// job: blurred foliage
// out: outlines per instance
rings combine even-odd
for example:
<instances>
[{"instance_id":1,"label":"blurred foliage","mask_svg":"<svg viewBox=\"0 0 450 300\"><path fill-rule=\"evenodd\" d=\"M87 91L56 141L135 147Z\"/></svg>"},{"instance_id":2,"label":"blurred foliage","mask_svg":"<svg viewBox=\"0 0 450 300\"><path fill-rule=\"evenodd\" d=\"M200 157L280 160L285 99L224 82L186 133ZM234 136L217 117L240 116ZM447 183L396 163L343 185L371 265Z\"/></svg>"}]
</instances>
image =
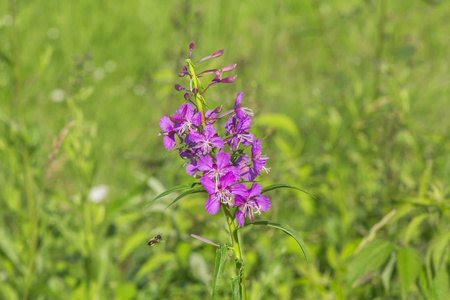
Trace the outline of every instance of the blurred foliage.
<instances>
[{"instance_id":1,"label":"blurred foliage","mask_svg":"<svg viewBox=\"0 0 450 300\"><path fill-rule=\"evenodd\" d=\"M0 299L203 299L211 296L216 248L189 237L192 232L220 244L229 242L224 218L219 214L212 216L204 211L204 194L195 194L165 209L176 197L176 193L146 206L157 195L170 187L191 182L175 153L167 153L158 134L160 116L172 114L184 98L173 89L191 41L196 43L195 59L225 47L225 56L204 64L208 67L237 63L238 78L234 84L215 87L210 90L208 102L232 107L236 93L244 90L244 104L256 112L252 130L262 138L272 172L263 177L263 187L278 182L300 187L317 196L317 200L294 190L271 191L272 208L263 219L289 224L304 237L310 260L308 266L296 241L276 230L262 230L257 226L241 229L249 299L449 299L450 244L450 103L448 1L397 1L377 0L321 1L317 0L243 1L140 1L23 1L0 1ZM92 202L92 188L104 184L109 189L105 199ZM229 298L232 292L230 280L222 280L217 297ZM161 233L164 241L151 248L146 245L149 238ZM226 265L224 279L232 278L232 268Z\"/></svg>"}]
</instances>

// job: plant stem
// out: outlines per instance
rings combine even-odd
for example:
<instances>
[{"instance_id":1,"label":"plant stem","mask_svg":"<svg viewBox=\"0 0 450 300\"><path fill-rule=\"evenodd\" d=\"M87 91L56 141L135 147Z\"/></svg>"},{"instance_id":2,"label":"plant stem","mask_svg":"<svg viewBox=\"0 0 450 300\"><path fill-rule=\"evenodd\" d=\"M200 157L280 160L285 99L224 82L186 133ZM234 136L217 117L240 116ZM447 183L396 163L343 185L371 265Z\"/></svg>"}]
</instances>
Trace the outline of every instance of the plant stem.
<instances>
[{"instance_id":1,"label":"plant stem","mask_svg":"<svg viewBox=\"0 0 450 300\"><path fill-rule=\"evenodd\" d=\"M237 229L234 222L234 218L228 206L223 206L229 229L232 242L233 251L236 258L237 259L235 265L237 275L240 276L240 284L242 299L246 300L246 292L244 278L243 266L243 262L238 236Z\"/></svg>"}]
</instances>

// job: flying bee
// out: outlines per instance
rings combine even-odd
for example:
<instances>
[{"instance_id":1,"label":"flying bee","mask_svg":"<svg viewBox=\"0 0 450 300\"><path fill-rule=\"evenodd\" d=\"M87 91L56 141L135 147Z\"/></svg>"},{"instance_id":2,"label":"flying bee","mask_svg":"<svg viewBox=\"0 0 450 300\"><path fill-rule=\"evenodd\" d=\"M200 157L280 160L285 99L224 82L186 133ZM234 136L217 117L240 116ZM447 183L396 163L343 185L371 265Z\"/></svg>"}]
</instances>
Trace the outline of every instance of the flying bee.
<instances>
[{"instance_id":1,"label":"flying bee","mask_svg":"<svg viewBox=\"0 0 450 300\"><path fill-rule=\"evenodd\" d=\"M162 240L162 238L160 234L157 235L151 239L148 243L148 245L152 247L154 246Z\"/></svg>"}]
</instances>

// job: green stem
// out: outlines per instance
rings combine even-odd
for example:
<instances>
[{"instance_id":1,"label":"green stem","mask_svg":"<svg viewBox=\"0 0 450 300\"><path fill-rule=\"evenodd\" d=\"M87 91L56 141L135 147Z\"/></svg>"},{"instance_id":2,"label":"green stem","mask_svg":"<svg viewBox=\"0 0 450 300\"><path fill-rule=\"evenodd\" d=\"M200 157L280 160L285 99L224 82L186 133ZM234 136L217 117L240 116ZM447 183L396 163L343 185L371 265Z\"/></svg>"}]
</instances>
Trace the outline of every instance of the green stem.
<instances>
[{"instance_id":1,"label":"green stem","mask_svg":"<svg viewBox=\"0 0 450 300\"><path fill-rule=\"evenodd\" d=\"M245 287L244 276L243 268L243 262L238 236L237 229L234 222L234 218L228 206L223 206L229 229L232 242L233 251L236 258L237 259L235 264L236 272L240 277L240 284L242 299L246 300L246 291Z\"/></svg>"},{"instance_id":2,"label":"green stem","mask_svg":"<svg viewBox=\"0 0 450 300\"><path fill-rule=\"evenodd\" d=\"M186 60L188 71L191 77L191 85L197 92L195 95L196 102L197 106L198 109L201 114L202 121L201 122L203 127L207 126L206 125L206 123L205 114L203 108L203 104L204 100L202 96L199 94L200 92L199 86L198 79L195 73L195 69L193 64L190 59Z\"/></svg>"}]
</instances>

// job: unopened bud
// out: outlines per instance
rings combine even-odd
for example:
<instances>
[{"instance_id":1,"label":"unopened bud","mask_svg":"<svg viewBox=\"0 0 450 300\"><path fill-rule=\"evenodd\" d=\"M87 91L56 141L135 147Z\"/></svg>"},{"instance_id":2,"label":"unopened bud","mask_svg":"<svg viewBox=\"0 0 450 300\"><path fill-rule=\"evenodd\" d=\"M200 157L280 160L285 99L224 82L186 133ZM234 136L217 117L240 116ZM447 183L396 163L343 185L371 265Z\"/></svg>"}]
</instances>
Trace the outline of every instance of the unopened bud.
<instances>
[{"instance_id":1,"label":"unopened bud","mask_svg":"<svg viewBox=\"0 0 450 300\"><path fill-rule=\"evenodd\" d=\"M235 80L237 76L238 75L232 75L234 76L227 77L221 80L222 83L230 83L234 81L235 81Z\"/></svg>"},{"instance_id":2,"label":"unopened bud","mask_svg":"<svg viewBox=\"0 0 450 300\"><path fill-rule=\"evenodd\" d=\"M221 50L220 50L212 54L211 56L215 58L218 57L222 56L224 52L224 49L223 49Z\"/></svg>"}]
</instances>

